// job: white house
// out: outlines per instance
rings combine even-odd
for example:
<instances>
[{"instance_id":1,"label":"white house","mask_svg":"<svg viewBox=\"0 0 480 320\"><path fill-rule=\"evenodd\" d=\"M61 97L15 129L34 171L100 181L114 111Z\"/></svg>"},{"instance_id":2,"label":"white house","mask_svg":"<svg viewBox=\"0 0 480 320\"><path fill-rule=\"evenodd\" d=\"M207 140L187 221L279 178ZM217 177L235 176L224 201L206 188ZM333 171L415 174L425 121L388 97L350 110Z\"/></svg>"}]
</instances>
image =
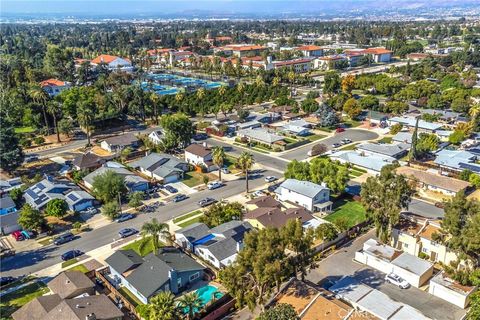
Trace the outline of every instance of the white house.
<instances>
[{"instance_id":1,"label":"white house","mask_svg":"<svg viewBox=\"0 0 480 320\"><path fill-rule=\"evenodd\" d=\"M165 154L154 153L150 153L150 154L140 159L129 164L133 168L140 170L141 173L151 178L155 179L164 183L169 183L178 181L183 178L184 172L188 170L188 164L173 156Z\"/></svg>"},{"instance_id":2,"label":"white house","mask_svg":"<svg viewBox=\"0 0 480 320\"><path fill-rule=\"evenodd\" d=\"M190 144L185 150L185 161L191 165L205 167L207 170L209 172L217 169L217 166L213 164L212 156L212 152L211 148L203 145L197 144Z\"/></svg>"},{"instance_id":3,"label":"white house","mask_svg":"<svg viewBox=\"0 0 480 320\"><path fill-rule=\"evenodd\" d=\"M126 58L122 58L117 56L102 54L91 61L92 66L98 66L102 64L106 65L108 69L113 71L118 70L129 72L133 71L133 66L130 60Z\"/></svg>"},{"instance_id":4,"label":"white house","mask_svg":"<svg viewBox=\"0 0 480 320\"><path fill-rule=\"evenodd\" d=\"M470 301L470 297L478 288L473 286L468 286L462 285L448 277L444 272L440 272L431 279L429 285L429 293L433 295L457 306L464 309L468 306Z\"/></svg>"},{"instance_id":5,"label":"white house","mask_svg":"<svg viewBox=\"0 0 480 320\"><path fill-rule=\"evenodd\" d=\"M41 82L40 83L41 88L49 94L49 96L53 97L57 95L62 92L62 91L71 87L71 84L68 82L55 79L51 79L45 80Z\"/></svg>"},{"instance_id":6,"label":"white house","mask_svg":"<svg viewBox=\"0 0 480 320\"><path fill-rule=\"evenodd\" d=\"M391 61L393 52L390 50L383 48L369 48L362 51L362 53L366 55L367 54L372 56L374 62L379 63L379 62L386 63L390 62Z\"/></svg>"},{"instance_id":7,"label":"white house","mask_svg":"<svg viewBox=\"0 0 480 320\"><path fill-rule=\"evenodd\" d=\"M303 46L297 47L296 50L301 52L304 57L318 57L323 56L323 53L324 51L322 47L314 45L305 45Z\"/></svg>"},{"instance_id":8,"label":"white house","mask_svg":"<svg viewBox=\"0 0 480 320\"><path fill-rule=\"evenodd\" d=\"M132 133L128 133L120 135L111 137L104 140L100 143L101 148L105 150L113 153L115 152L119 152L128 147L133 148L138 147L140 140Z\"/></svg>"},{"instance_id":9,"label":"white house","mask_svg":"<svg viewBox=\"0 0 480 320\"><path fill-rule=\"evenodd\" d=\"M313 212L315 211L326 212L330 211L333 203L329 200L330 190L325 184L320 185L307 181L302 181L294 179L287 179L274 191L280 201L288 201L299 205Z\"/></svg>"}]
</instances>

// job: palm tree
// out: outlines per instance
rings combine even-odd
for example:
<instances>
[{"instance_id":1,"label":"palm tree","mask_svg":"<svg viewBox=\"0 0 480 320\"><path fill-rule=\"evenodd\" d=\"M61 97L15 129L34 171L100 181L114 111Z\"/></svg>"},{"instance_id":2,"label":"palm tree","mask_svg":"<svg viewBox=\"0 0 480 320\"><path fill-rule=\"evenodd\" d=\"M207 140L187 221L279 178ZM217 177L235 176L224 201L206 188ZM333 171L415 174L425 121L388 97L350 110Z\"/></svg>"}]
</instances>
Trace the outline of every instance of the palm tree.
<instances>
[{"instance_id":1,"label":"palm tree","mask_svg":"<svg viewBox=\"0 0 480 320\"><path fill-rule=\"evenodd\" d=\"M179 302L178 306L184 310L188 310L188 319L191 320L194 318L196 312L198 312L203 306L202 300L200 298L196 292L191 292L193 293L186 294L181 297L178 301Z\"/></svg>"},{"instance_id":2,"label":"palm tree","mask_svg":"<svg viewBox=\"0 0 480 320\"><path fill-rule=\"evenodd\" d=\"M275 87L276 87L278 86L280 82L280 78L277 76L275 76L272 81L272 85Z\"/></svg>"},{"instance_id":3,"label":"palm tree","mask_svg":"<svg viewBox=\"0 0 480 320\"><path fill-rule=\"evenodd\" d=\"M480 104L476 104L469 109L470 121L471 124L473 129L476 129L479 115L480 115Z\"/></svg>"},{"instance_id":4,"label":"palm tree","mask_svg":"<svg viewBox=\"0 0 480 320\"><path fill-rule=\"evenodd\" d=\"M55 130L57 138L57 142L59 143L61 142L59 129L58 125L57 116L60 112L61 110L61 106L59 102L55 101L50 101L47 105L47 111L52 115L54 123Z\"/></svg>"},{"instance_id":5,"label":"palm tree","mask_svg":"<svg viewBox=\"0 0 480 320\"><path fill-rule=\"evenodd\" d=\"M150 96L150 100L152 104L153 110L153 117L156 125L157 124L158 126L158 115L159 117L158 107L160 99L159 95L154 92L152 92Z\"/></svg>"},{"instance_id":6,"label":"palm tree","mask_svg":"<svg viewBox=\"0 0 480 320\"><path fill-rule=\"evenodd\" d=\"M151 299L148 305L148 320L175 320L180 319L179 310L174 299L174 295L170 292L163 291Z\"/></svg>"},{"instance_id":7,"label":"palm tree","mask_svg":"<svg viewBox=\"0 0 480 320\"><path fill-rule=\"evenodd\" d=\"M87 137L87 145L90 146L91 144L91 134L92 124L94 117L93 109L91 105L88 101L80 101L77 105L77 118L80 125L85 129Z\"/></svg>"},{"instance_id":8,"label":"palm tree","mask_svg":"<svg viewBox=\"0 0 480 320\"><path fill-rule=\"evenodd\" d=\"M200 88L196 93L196 96L199 101L199 107L202 119L204 118L205 114L205 107L202 102L206 94L205 90L204 88Z\"/></svg>"},{"instance_id":9,"label":"palm tree","mask_svg":"<svg viewBox=\"0 0 480 320\"><path fill-rule=\"evenodd\" d=\"M219 175L219 179L221 182L221 170L223 166L226 154L225 156L225 153L224 148L221 146L214 146L212 152L212 159L214 164L218 166Z\"/></svg>"},{"instance_id":10,"label":"palm tree","mask_svg":"<svg viewBox=\"0 0 480 320\"><path fill-rule=\"evenodd\" d=\"M234 165L239 169L245 174L246 184L246 192L249 193L248 176L249 171L255 162L252 154L248 152L245 151L241 153L241 154Z\"/></svg>"},{"instance_id":11,"label":"palm tree","mask_svg":"<svg viewBox=\"0 0 480 320\"><path fill-rule=\"evenodd\" d=\"M34 101L34 102L38 104L42 107L42 111L46 128L47 128L47 132L49 133L49 128L47 116L46 111L46 105L49 98L49 96L46 91L43 90L40 86L36 85L34 85L29 91L30 98L31 97Z\"/></svg>"},{"instance_id":12,"label":"palm tree","mask_svg":"<svg viewBox=\"0 0 480 320\"><path fill-rule=\"evenodd\" d=\"M160 223L155 217L150 222L146 222L142 225L141 232L143 239L139 247L139 250L142 251L142 250L148 242L150 240L152 244L154 253L158 253L157 252L160 246L160 241L159 237L162 236L169 241L171 236L169 230L168 224L164 223Z\"/></svg>"}]
</instances>

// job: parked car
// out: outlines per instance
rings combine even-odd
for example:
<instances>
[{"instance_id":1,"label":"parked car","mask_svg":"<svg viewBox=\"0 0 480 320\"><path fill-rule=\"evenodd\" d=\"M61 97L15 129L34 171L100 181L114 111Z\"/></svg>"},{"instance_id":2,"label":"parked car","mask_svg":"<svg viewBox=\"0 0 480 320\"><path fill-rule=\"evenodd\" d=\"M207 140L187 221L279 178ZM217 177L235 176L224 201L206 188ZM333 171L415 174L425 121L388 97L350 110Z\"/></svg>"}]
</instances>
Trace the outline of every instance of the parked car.
<instances>
[{"instance_id":1,"label":"parked car","mask_svg":"<svg viewBox=\"0 0 480 320\"><path fill-rule=\"evenodd\" d=\"M10 276L4 276L0 277L0 286L3 286L13 282L17 280L17 278Z\"/></svg>"},{"instance_id":2,"label":"parked car","mask_svg":"<svg viewBox=\"0 0 480 320\"><path fill-rule=\"evenodd\" d=\"M165 188L168 192L173 193L177 193L178 191L177 189L170 185L165 185Z\"/></svg>"},{"instance_id":3,"label":"parked car","mask_svg":"<svg viewBox=\"0 0 480 320\"><path fill-rule=\"evenodd\" d=\"M337 128L335 131L336 133L340 133L345 131L345 129L341 127Z\"/></svg>"},{"instance_id":4,"label":"parked car","mask_svg":"<svg viewBox=\"0 0 480 320\"><path fill-rule=\"evenodd\" d=\"M278 188L280 184L272 184L274 185L269 185L267 189L269 192L273 192Z\"/></svg>"},{"instance_id":5,"label":"parked car","mask_svg":"<svg viewBox=\"0 0 480 320\"><path fill-rule=\"evenodd\" d=\"M117 217L116 222L119 223L135 218L135 215L133 214L121 214L121 215Z\"/></svg>"},{"instance_id":6,"label":"parked car","mask_svg":"<svg viewBox=\"0 0 480 320\"><path fill-rule=\"evenodd\" d=\"M66 233L61 235L55 238L54 239L53 243L56 245L60 245L71 241L74 240L74 236L72 233L68 232Z\"/></svg>"},{"instance_id":7,"label":"parked car","mask_svg":"<svg viewBox=\"0 0 480 320\"><path fill-rule=\"evenodd\" d=\"M441 208L443 209L444 207L444 203L442 202L436 202L435 205L436 207Z\"/></svg>"},{"instance_id":8,"label":"parked car","mask_svg":"<svg viewBox=\"0 0 480 320\"><path fill-rule=\"evenodd\" d=\"M61 259L64 261L70 260L75 258L84 254L82 251L78 250L70 250L61 255Z\"/></svg>"},{"instance_id":9,"label":"parked car","mask_svg":"<svg viewBox=\"0 0 480 320\"><path fill-rule=\"evenodd\" d=\"M11 234L13 238L17 241L23 241L25 239L24 236L20 230L16 230L18 231L15 231Z\"/></svg>"},{"instance_id":10,"label":"parked car","mask_svg":"<svg viewBox=\"0 0 480 320\"><path fill-rule=\"evenodd\" d=\"M215 181L213 182L209 182L207 185L208 190L213 190L219 188L223 186L223 183L219 181Z\"/></svg>"},{"instance_id":11,"label":"parked car","mask_svg":"<svg viewBox=\"0 0 480 320\"><path fill-rule=\"evenodd\" d=\"M388 283L394 284L395 285L402 289L406 289L410 287L410 284L405 280L399 276L394 273L390 273L385 276L385 281Z\"/></svg>"},{"instance_id":12,"label":"parked car","mask_svg":"<svg viewBox=\"0 0 480 320\"><path fill-rule=\"evenodd\" d=\"M178 194L180 195L176 195L172 200L174 202L179 202L184 200L188 198L187 196L183 194Z\"/></svg>"},{"instance_id":13,"label":"parked car","mask_svg":"<svg viewBox=\"0 0 480 320\"><path fill-rule=\"evenodd\" d=\"M26 157L25 155L24 162L27 163L34 162L39 160L39 157L36 155L27 155Z\"/></svg>"},{"instance_id":14,"label":"parked car","mask_svg":"<svg viewBox=\"0 0 480 320\"><path fill-rule=\"evenodd\" d=\"M16 255L15 254L15 250L4 248L0 248L0 259L12 256Z\"/></svg>"},{"instance_id":15,"label":"parked car","mask_svg":"<svg viewBox=\"0 0 480 320\"><path fill-rule=\"evenodd\" d=\"M258 191L253 192L253 196L255 197L259 197L267 195L266 194L265 192L261 190L256 190Z\"/></svg>"},{"instance_id":16,"label":"parked car","mask_svg":"<svg viewBox=\"0 0 480 320\"><path fill-rule=\"evenodd\" d=\"M268 176L266 177L265 178L265 182L273 182L277 180L277 177L273 176Z\"/></svg>"},{"instance_id":17,"label":"parked car","mask_svg":"<svg viewBox=\"0 0 480 320\"><path fill-rule=\"evenodd\" d=\"M221 170L221 172L225 174L229 174L230 172L230 171L227 167L223 167Z\"/></svg>"},{"instance_id":18,"label":"parked car","mask_svg":"<svg viewBox=\"0 0 480 320\"><path fill-rule=\"evenodd\" d=\"M194 135L193 138L196 141L204 140L208 138L208 135L205 133L198 133Z\"/></svg>"},{"instance_id":19,"label":"parked car","mask_svg":"<svg viewBox=\"0 0 480 320\"><path fill-rule=\"evenodd\" d=\"M119 231L119 235L121 238L125 238L135 234L139 231L133 228L124 228Z\"/></svg>"},{"instance_id":20,"label":"parked car","mask_svg":"<svg viewBox=\"0 0 480 320\"><path fill-rule=\"evenodd\" d=\"M333 149L334 148L338 148L341 147L341 144L339 143L336 143L332 144Z\"/></svg>"},{"instance_id":21,"label":"parked car","mask_svg":"<svg viewBox=\"0 0 480 320\"><path fill-rule=\"evenodd\" d=\"M208 198L205 198L199 201L198 204L200 207L204 207L208 206L217 202L218 201L210 197L206 197Z\"/></svg>"},{"instance_id":22,"label":"parked car","mask_svg":"<svg viewBox=\"0 0 480 320\"><path fill-rule=\"evenodd\" d=\"M345 144L353 143L352 142L352 140L347 138L343 138L345 139L342 139L342 143Z\"/></svg>"},{"instance_id":23,"label":"parked car","mask_svg":"<svg viewBox=\"0 0 480 320\"><path fill-rule=\"evenodd\" d=\"M98 209L94 207L89 207L84 210L80 211L81 214L96 214L98 213Z\"/></svg>"}]
</instances>

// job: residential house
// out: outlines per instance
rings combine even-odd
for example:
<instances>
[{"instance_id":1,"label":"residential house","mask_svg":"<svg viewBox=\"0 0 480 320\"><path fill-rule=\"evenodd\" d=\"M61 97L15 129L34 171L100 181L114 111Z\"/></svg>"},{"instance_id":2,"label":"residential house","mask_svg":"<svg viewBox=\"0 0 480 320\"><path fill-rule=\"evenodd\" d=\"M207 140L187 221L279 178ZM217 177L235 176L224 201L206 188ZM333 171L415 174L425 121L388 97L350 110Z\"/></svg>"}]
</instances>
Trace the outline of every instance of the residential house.
<instances>
[{"instance_id":1,"label":"residential house","mask_svg":"<svg viewBox=\"0 0 480 320\"><path fill-rule=\"evenodd\" d=\"M241 123L237 123L236 126L236 130L252 129L259 128L262 126L262 123L256 120L251 120L253 121L249 121Z\"/></svg>"},{"instance_id":2,"label":"residential house","mask_svg":"<svg viewBox=\"0 0 480 320\"><path fill-rule=\"evenodd\" d=\"M395 124L402 124L402 126L408 128L412 130L415 128L416 124L416 119L413 117L393 117L387 120L387 121L390 126L391 126ZM423 120L419 120L418 124L418 128L420 132L423 131L425 132L434 133L442 128L443 124L430 122Z\"/></svg>"},{"instance_id":3,"label":"residential house","mask_svg":"<svg viewBox=\"0 0 480 320\"><path fill-rule=\"evenodd\" d=\"M283 126L283 131L284 131L290 134L298 136L306 136L310 134L311 133L309 129L302 126L298 126L290 123L287 123L287 124Z\"/></svg>"},{"instance_id":4,"label":"residential house","mask_svg":"<svg viewBox=\"0 0 480 320\"><path fill-rule=\"evenodd\" d=\"M81 211L89 207L93 206L95 200L94 197L79 188L74 184L68 181L64 181L56 180L51 177L46 178L25 190L24 197L25 201L34 208L40 210L44 208L51 199L62 199L66 201L70 211Z\"/></svg>"},{"instance_id":5,"label":"residential house","mask_svg":"<svg viewBox=\"0 0 480 320\"><path fill-rule=\"evenodd\" d=\"M427 257L432 261L436 262L440 262L447 265L458 260L457 254L452 250L438 241L434 240L436 234L440 234L441 230L440 222L426 219L421 219L414 217L404 215L396 226L393 227L392 232L391 246L415 256L420 256L421 254Z\"/></svg>"},{"instance_id":6,"label":"residential house","mask_svg":"<svg viewBox=\"0 0 480 320\"><path fill-rule=\"evenodd\" d=\"M0 216L0 234L5 235L7 235L15 231L23 229L22 228L18 223L19 213L20 212L16 211L11 213L3 215Z\"/></svg>"},{"instance_id":7,"label":"residential house","mask_svg":"<svg viewBox=\"0 0 480 320\"><path fill-rule=\"evenodd\" d=\"M296 50L301 52L304 57L319 57L323 56L324 51L322 47L314 45L306 45L298 47L297 46Z\"/></svg>"},{"instance_id":8,"label":"residential house","mask_svg":"<svg viewBox=\"0 0 480 320\"><path fill-rule=\"evenodd\" d=\"M195 223L175 232L175 242L183 248L192 252L215 267L220 268L230 265L235 260L238 253L243 248L243 240L245 233L254 228L247 222L237 221L234 220L210 229L204 223Z\"/></svg>"},{"instance_id":9,"label":"residential house","mask_svg":"<svg viewBox=\"0 0 480 320\"><path fill-rule=\"evenodd\" d=\"M413 133L408 132L400 131L392 137L392 141L396 143L402 143L411 145Z\"/></svg>"},{"instance_id":10,"label":"residential house","mask_svg":"<svg viewBox=\"0 0 480 320\"><path fill-rule=\"evenodd\" d=\"M326 212L330 211L332 207L332 203L330 200L330 190L325 184L319 185L308 181L304 181L293 179L288 179L283 182L280 185L275 191L277 198L281 201L294 203L312 212L320 211L321 212Z\"/></svg>"},{"instance_id":11,"label":"residential house","mask_svg":"<svg viewBox=\"0 0 480 320\"><path fill-rule=\"evenodd\" d=\"M427 292L433 295L457 306L463 309L467 308L470 302L471 295L477 291L478 287L476 286L471 286L463 285L456 281L452 279L444 272L440 272L432 278L429 283L429 288Z\"/></svg>"},{"instance_id":12,"label":"residential house","mask_svg":"<svg viewBox=\"0 0 480 320\"><path fill-rule=\"evenodd\" d=\"M237 137L244 138L248 140L248 142L254 142L259 143L265 145L269 147L273 147L275 145L279 147L283 147L285 143L284 141L284 137L280 136L276 134L272 133L266 129L260 128L256 129L245 129L237 131Z\"/></svg>"},{"instance_id":13,"label":"residential house","mask_svg":"<svg viewBox=\"0 0 480 320\"><path fill-rule=\"evenodd\" d=\"M427 261L418 257L394 248L390 246L382 244L373 239L369 239L364 243L363 248L355 253L355 260L361 263L365 264L382 272L387 274L394 273L400 276L413 286L419 288L429 280L433 274L433 263Z\"/></svg>"},{"instance_id":14,"label":"residential house","mask_svg":"<svg viewBox=\"0 0 480 320\"><path fill-rule=\"evenodd\" d=\"M336 160L342 163L349 163L355 166L365 169L370 172L374 174L378 174L385 165L391 164L395 161L398 161L395 158L378 154L366 154L363 152L354 151L346 150L342 150L329 155L332 160Z\"/></svg>"},{"instance_id":15,"label":"residential house","mask_svg":"<svg viewBox=\"0 0 480 320\"><path fill-rule=\"evenodd\" d=\"M281 115L278 113L272 112L268 112L264 114L259 114L255 116L255 120L252 121L257 121L261 123L262 124L270 124L275 122L281 119Z\"/></svg>"},{"instance_id":16,"label":"residential house","mask_svg":"<svg viewBox=\"0 0 480 320\"><path fill-rule=\"evenodd\" d=\"M22 187L24 185L20 177L15 177L17 178L14 178L6 180L0 180L0 192L8 192L14 189Z\"/></svg>"},{"instance_id":17,"label":"residential house","mask_svg":"<svg viewBox=\"0 0 480 320\"><path fill-rule=\"evenodd\" d=\"M149 184L147 180L141 177L136 175L120 164L115 162L106 162L103 166L92 172L83 178L83 181L86 187L93 190L93 184L95 177L103 174L108 171L112 171L119 175L123 176L125 180L125 184L127 188L130 192L141 191L145 191L149 188Z\"/></svg>"},{"instance_id":18,"label":"residential house","mask_svg":"<svg viewBox=\"0 0 480 320\"><path fill-rule=\"evenodd\" d=\"M158 253L151 253L143 258L132 250L118 250L105 260L110 269L111 275L116 286L125 287L137 298L146 305L152 297L163 291L177 294L199 281L203 279L205 267L200 264L177 248L171 247L160 248Z\"/></svg>"},{"instance_id":19,"label":"residential house","mask_svg":"<svg viewBox=\"0 0 480 320\"><path fill-rule=\"evenodd\" d=\"M105 150L110 152L115 153L119 152L128 147L133 148L137 148L140 143L139 139L132 133L127 133L125 134L111 137L104 140L100 143L101 148Z\"/></svg>"},{"instance_id":20,"label":"residential house","mask_svg":"<svg viewBox=\"0 0 480 320\"><path fill-rule=\"evenodd\" d=\"M433 162L438 165L441 171L444 169L460 172L466 169L470 170L476 173L480 173L480 165L476 163L478 156L475 154L467 150L450 150L442 149L436 153L436 158Z\"/></svg>"},{"instance_id":21,"label":"residential house","mask_svg":"<svg viewBox=\"0 0 480 320\"><path fill-rule=\"evenodd\" d=\"M244 216L244 220L248 222L257 229L262 229L270 227L276 228L280 228L286 225L289 220L297 219L302 223L303 229L312 228L314 229L323 223L313 216L307 209L300 207L287 208L285 211L277 207L259 207L255 209L247 212Z\"/></svg>"},{"instance_id":22,"label":"residential house","mask_svg":"<svg viewBox=\"0 0 480 320\"><path fill-rule=\"evenodd\" d=\"M8 194L3 194L5 195L0 195L0 216L6 215L17 211L15 203L12 199Z\"/></svg>"},{"instance_id":23,"label":"residential house","mask_svg":"<svg viewBox=\"0 0 480 320\"><path fill-rule=\"evenodd\" d=\"M245 204L248 211L249 210L250 211L259 208L281 208L282 204L273 197L268 195L264 196L261 196L250 200Z\"/></svg>"},{"instance_id":24,"label":"residential house","mask_svg":"<svg viewBox=\"0 0 480 320\"><path fill-rule=\"evenodd\" d=\"M40 87L51 97L53 97L61 93L62 91L67 89L71 87L71 84L68 82L55 79L51 79L45 80L41 82L40 83Z\"/></svg>"},{"instance_id":25,"label":"residential house","mask_svg":"<svg viewBox=\"0 0 480 320\"><path fill-rule=\"evenodd\" d=\"M95 295L95 285L83 272L79 271L64 271L58 275L48 283L49 289L54 293L59 295L63 299L70 299L78 297L85 294L91 295Z\"/></svg>"},{"instance_id":26,"label":"residential house","mask_svg":"<svg viewBox=\"0 0 480 320\"><path fill-rule=\"evenodd\" d=\"M153 130L148 136L149 140L155 144L156 145L160 144L162 141L164 137L164 132L161 130Z\"/></svg>"},{"instance_id":27,"label":"residential house","mask_svg":"<svg viewBox=\"0 0 480 320\"><path fill-rule=\"evenodd\" d=\"M121 320L125 317L123 313L105 294L99 294L101 295L87 296L74 299L65 299L47 313L43 320L56 320L60 319L79 320Z\"/></svg>"},{"instance_id":28,"label":"residential house","mask_svg":"<svg viewBox=\"0 0 480 320\"><path fill-rule=\"evenodd\" d=\"M73 159L72 164L72 165L74 169L79 171L84 170L90 170L95 169L103 165L106 161L105 159L99 156L92 152L88 152L79 155Z\"/></svg>"},{"instance_id":29,"label":"residential house","mask_svg":"<svg viewBox=\"0 0 480 320\"><path fill-rule=\"evenodd\" d=\"M412 167L408 167L404 166L396 169L396 173L403 175L416 183L417 190L422 191L432 191L440 193L446 196L452 197L456 195L459 191L464 191L472 185L469 182L449 177L418 169Z\"/></svg>"},{"instance_id":30,"label":"residential house","mask_svg":"<svg viewBox=\"0 0 480 320\"><path fill-rule=\"evenodd\" d=\"M96 67L100 66L101 65L105 65L109 70L114 71L121 70L119 71L132 72L133 70L133 66L130 60L126 58L122 58L117 56L102 54L91 61L91 64Z\"/></svg>"},{"instance_id":31,"label":"residential house","mask_svg":"<svg viewBox=\"0 0 480 320\"><path fill-rule=\"evenodd\" d=\"M371 55L375 63L387 63L391 61L392 57L393 51L383 48L378 47L380 48L369 48L362 51L363 55Z\"/></svg>"},{"instance_id":32,"label":"residential house","mask_svg":"<svg viewBox=\"0 0 480 320\"><path fill-rule=\"evenodd\" d=\"M140 170L141 173L153 179L155 179L164 183L169 183L178 181L182 179L184 172L188 171L188 164L173 156L161 153L150 153L150 154L140 159L129 164L130 167Z\"/></svg>"},{"instance_id":33,"label":"residential house","mask_svg":"<svg viewBox=\"0 0 480 320\"><path fill-rule=\"evenodd\" d=\"M212 149L206 145L196 144L192 144L185 148L185 161L190 164L196 166L204 167L208 172L218 169L218 167L213 163L212 156Z\"/></svg>"},{"instance_id":34,"label":"residential house","mask_svg":"<svg viewBox=\"0 0 480 320\"><path fill-rule=\"evenodd\" d=\"M376 154L377 155L385 156L397 159L399 159L405 156L410 148L410 144L404 143L386 144L388 143L363 143L358 145L357 146L357 150L362 153L362 152L368 155Z\"/></svg>"}]
</instances>

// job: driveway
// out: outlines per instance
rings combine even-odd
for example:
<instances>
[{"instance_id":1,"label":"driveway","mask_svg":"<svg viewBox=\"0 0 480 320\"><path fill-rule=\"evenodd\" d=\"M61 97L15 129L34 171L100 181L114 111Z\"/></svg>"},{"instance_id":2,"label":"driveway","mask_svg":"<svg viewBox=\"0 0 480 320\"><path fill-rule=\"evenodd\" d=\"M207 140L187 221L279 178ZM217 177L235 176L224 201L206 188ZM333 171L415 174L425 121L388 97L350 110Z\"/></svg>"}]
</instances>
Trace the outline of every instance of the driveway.
<instances>
[{"instance_id":1,"label":"driveway","mask_svg":"<svg viewBox=\"0 0 480 320\"><path fill-rule=\"evenodd\" d=\"M331 137L321 140L315 142L284 153L281 157L287 160L303 160L309 157L307 154L314 144L318 144L321 143L326 145L329 151L334 143L340 143L342 139L349 139L354 142L358 142L371 140L378 139L379 135L375 132L359 129L346 129L344 132L338 133Z\"/></svg>"},{"instance_id":2,"label":"driveway","mask_svg":"<svg viewBox=\"0 0 480 320\"><path fill-rule=\"evenodd\" d=\"M380 291L388 296L392 299L409 305L417 309L429 318L440 320L459 320L465 314L465 310L458 307L417 288L401 289L385 282L384 279L385 274L354 261L353 260L355 252L361 249L364 243L367 239L375 237L375 233L372 229L370 232L356 239L345 246L338 249L336 253L319 262L318 267L310 271L306 278L308 280L323 287L327 288L344 276L350 275L369 286Z\"/></svg>"}]
</instances>

